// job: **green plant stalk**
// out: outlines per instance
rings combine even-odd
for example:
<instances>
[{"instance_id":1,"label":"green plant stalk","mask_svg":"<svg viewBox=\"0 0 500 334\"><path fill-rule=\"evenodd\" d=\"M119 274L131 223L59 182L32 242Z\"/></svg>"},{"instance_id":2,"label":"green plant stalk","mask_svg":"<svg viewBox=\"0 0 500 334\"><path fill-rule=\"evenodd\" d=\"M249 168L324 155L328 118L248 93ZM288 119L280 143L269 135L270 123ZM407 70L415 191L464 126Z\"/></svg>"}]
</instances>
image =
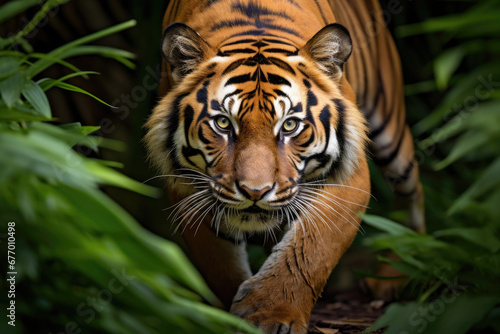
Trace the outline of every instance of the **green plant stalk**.
<instances>
[{"instance_id":1,"label":"green plant stalk","mask_svg":"<svg viewBox=\"0 0 500 334\"><path fill-rule=\"evenodd\" d=\"M50 11L56 7L71 0L48 0L42 7L35 15L31 21L21 30L18 33L4 41L6 45L10 44L13 45L21 43L24 37L30 33L45 17Z\"/></svg>"}]
</instances>

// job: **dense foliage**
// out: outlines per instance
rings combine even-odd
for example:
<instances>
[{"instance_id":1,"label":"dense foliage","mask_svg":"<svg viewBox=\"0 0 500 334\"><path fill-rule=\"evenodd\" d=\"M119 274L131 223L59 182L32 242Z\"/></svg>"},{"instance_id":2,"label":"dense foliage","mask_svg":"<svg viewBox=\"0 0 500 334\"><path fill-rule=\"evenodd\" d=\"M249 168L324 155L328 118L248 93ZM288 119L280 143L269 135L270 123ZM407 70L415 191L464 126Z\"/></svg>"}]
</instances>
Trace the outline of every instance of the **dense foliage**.
<instances>
[{"instance_id":1,"label":"dense foliage","mask_svg":"<svg viewBox=\"0 0 500 334\"><path fill-rule=\"evenodd\" d=\"M367 216L365 222L383 232L365 241L374 250L393 250L402 261L384 259L411 278L403 292L403 298L412 301L392 304L373 328L388 327L386 333L433 333L500 332L500 168L500 42L499 38L500 2L493 0L467 3L451 2L454 15L440 12L437 5L422 4L415 13L405 13L406 7L399 17L395 17L396 38L404 64L407 81L407 99L408 115L417 144L417 155L420 165L426 197L428 235L419 235L384 218ZM388 198L390 191L382 185L384 181L378 177L380 199ZM396 219L400 216L396 210L388 214L384 211L384 217ZM429 13L436 13L436 17L429 17Z\"/></svg>"},{"instance_id":2,"label":"dense foliage","mask_svg":"<svg viewBox=\"0 0 500 334\"><path fill-rule=\"evenodd\" d=\"M157 190L132 180L112 169L120 164L90 158L70 149L76 145L85 146L97 152L99 148L122 149L121 143L88 135L99 128L74 124L59 124L52 117L51 108L45 92L53 87L92 95L65 81L76 76L89 77L97 73L81 71L66 60L77 55L96 54L122 62L125 66L133 66L130 60L135 56L128 52L108 47L87 45L95 40L134 26L134 21L127 22L66 44L48 53L36 53L25 38L52 8L66 1L48 0L22 31L0 40L0 201L2 284L1 296L3 316L0 322L0 332L53 333L107 332L112 333L163 333L167 328L169 333L215 333L234 332L234 328L249 333L256 332L242 320L205 304L219 305L217 300L177 246L144 230L130 215L102 192L99 186L104 184L123 188L150 196L155 195ZM0 7L0 23L23 12L40 1L12 1ZM56 63L73 70L70 75L55 79L41 77L42 71ZM15 301L15 315L9 309Z\"/></svg>"}]
</instances>

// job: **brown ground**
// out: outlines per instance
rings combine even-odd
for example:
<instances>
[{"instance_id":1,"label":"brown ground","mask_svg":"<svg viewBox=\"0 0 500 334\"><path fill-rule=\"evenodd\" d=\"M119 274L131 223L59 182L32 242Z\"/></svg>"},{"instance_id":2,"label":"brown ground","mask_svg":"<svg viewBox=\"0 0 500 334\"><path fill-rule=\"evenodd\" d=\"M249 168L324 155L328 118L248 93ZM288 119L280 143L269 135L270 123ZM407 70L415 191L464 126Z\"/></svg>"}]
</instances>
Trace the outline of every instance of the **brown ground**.
<instances>
[{"instance_id":1,"label":"brown ground","mask_svg":"<svg viewBox=\"0 0 500 334\"><path fill-rule=\"evenodd\" d=\"M309 334L349 334L360 333L372 325L383 312L385 308L385 303L380 300L371 300L356 290L345 292L330 296L326 296L321 299L313 309L309 325ZM383 333L382 329L372 333Z\"/></svg>"}]
</instances>

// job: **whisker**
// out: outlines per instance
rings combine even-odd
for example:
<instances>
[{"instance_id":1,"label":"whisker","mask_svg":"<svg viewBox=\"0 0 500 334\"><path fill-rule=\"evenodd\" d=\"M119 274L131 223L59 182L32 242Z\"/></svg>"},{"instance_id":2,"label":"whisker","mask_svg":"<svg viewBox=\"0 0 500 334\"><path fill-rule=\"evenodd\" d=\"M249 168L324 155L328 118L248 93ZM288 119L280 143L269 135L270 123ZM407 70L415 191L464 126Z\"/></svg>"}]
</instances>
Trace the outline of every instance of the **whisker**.
<instances>
[{"instance_id":1,"label":"whisker","mask_svg":"<svg viewBox=\"0 0 500 334\"><path fill-rule=\"evenodd\" d=\"M302 198L318 204L322 206L327 209L329 209L336 213L336 214L340 216L348 223L354 227L359 231L360 227L360 225L357 226L354 224L348 219L338 211L330 205L323 202L309 195L301 194ZM320 212L324 214L324 213L320 211ZM346 213L348 213L347 210ZM352 215L351 218L353 218ZM340 203L335 203L338 204Z\"/></svg>"},{"instance_id":2,"label":"whisker","mask_svg":"<svg viewBox=\"0 0 500 334\"><path fill-rule=\"evenodd\" d=\"M299 190L301 191L319 195L325 198L328 196L330 196L347 203L352 204L369 209L369 207L358 203L346 200L333 194L329 193L324 189L315 188L317 189L304 187ZM318 191L325 193L323 194L319 194Z\"/></svg>"},{"instance_id":3,"label":"whisker","mask_svg":"<svg viewBox=\"0 0 500 334\"><path fill-rule=\"evenodd\" d=\"M328 201L338 206L348 214L355 220L359 218L358 214L345 205L341 203L336 200L329 197L323 194L311 191L307 192L306 192L310 199L315 198L316 195L322 197ZM365 206L361 205L360 205L356 203L347 201L347 202L363 207ZM341 199L336 196L334 196L335 198L339 199ZM301 195L305 195L307 194L303 194ZM324 202L319 201L322 203ZM361 229L363 229L362 226ZM304 190L306 189L301 189Z\"/></svg>"},{"instance_id":4,"label":"whisker","mask_svg":"<svg viewBox=\"0 0 500 334\"><path fill-rule=\"evenodd\" d=\"M296 203L303 212L309 214L313 215L312 214L307 206L307 203L297 198L296 199ZM319 235L320 233L319 229L315 221L308 215L306 215L306 217L311 224L312 225L313 225L318 233ZM325 222L324 222L328 227L331 230L327 223Z\"/></svg>"},{"instance_id":5,"label":"whisker","mask_svg":"<svg viewBox=\"0 0 500 334\"><path fill-rule=\"evenodd\" d=\"M311 184L313 183L300 183L299 186L328 186L343 187L360 191L366 194L367 194L375 200L377 199L370 193L362 189L355 187L347 185L339 184L331 184L325 183L321 184L317 183Z\"/></svg>"}]
</instances>

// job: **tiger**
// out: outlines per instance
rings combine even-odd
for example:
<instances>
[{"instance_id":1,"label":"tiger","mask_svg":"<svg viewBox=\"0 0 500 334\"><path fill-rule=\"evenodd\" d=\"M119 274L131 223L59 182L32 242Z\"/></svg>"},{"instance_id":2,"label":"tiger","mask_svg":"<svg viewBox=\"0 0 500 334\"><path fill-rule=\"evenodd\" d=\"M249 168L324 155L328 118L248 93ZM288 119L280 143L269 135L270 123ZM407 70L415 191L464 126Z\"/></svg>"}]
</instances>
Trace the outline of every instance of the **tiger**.
<instances>
[{"instance_id":1,"label":"tiger","mask_svg":"<svg viewBox=\"0 0 500 334\"><path fill-rule=\"evenodd\" d=\"M146 123L145 141L151 162L166 180L169 197L174 204L172 220L176 230L180 230L189 256L225 309L255 325L264 333L306 333L312 308L320 296L331 272L356 235L371 195L368 155L379 165L399 197L405 200L413 229L425 230L422 193L411 133L406 123L401 65L393 40L385 25L380 4L374 0L175 0L169 2L164 18L161 51L164 61L160 100ZM246 253L246 239L255 235L265 235L275 244L267 259L256 273L251 272Z\"/></svg>"}]
</instances>

